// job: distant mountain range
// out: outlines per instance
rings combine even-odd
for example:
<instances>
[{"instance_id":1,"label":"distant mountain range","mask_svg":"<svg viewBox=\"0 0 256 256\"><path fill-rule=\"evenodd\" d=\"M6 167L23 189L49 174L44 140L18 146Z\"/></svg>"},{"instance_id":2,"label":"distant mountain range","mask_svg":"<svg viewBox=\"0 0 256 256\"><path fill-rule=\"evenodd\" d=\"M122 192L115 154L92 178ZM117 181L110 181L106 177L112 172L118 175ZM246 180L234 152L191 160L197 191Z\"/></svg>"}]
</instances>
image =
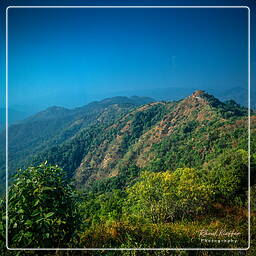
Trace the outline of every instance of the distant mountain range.
<instances>
[{"instance_id":1,"label":"distant mountain range","mask_svg":"<svg viewBox=\"0 0 256 256\"><path fill-rule=\"evenodd\" d=\"M167 87L165 88L159 88L139 90L129 91L124 90L117 93L119 95L127 95L125 96L134 95L151 97L158 101L174 101L182 99L192 94L198 88L175 87ZM213 95L222 101L230 100L230 99L234 100L239 104L243 106L248 106L248 91L247 87L242 88L240 87L235 87L228 89L223 90L222 88L209 88L205 87L200 89L204 90ZM251 108L256 109L256 90L253 88L251 88ZM108 96L115 96L115 94L111 94L113 95Z\"/></svg>"},{"instance_id":2,"label":"distant mountain range","mask_svg":"<svg viewBox=\"0 0 256 256\"><path fill-rule=\"evenodd\" d=\"M188 96L192 94L196 89L194 88L170 87L166 88L159 88L143 90L125 91L127 90L101 95L92 95L88 98L95 99L110 97L109 98L117 97L121 95L132 97L132 95L138 95L140 99L146 96L155 100L156 101L174 101L179 100ZM203 88L204 90L213 95L222 101L233 99L239 104L243 106L248 106L248 92L247 88L235 87L227 90L223 90L216 88L215 89L209 88ZM39 111L36 109L44 109L43 104L40 108L40 104L37 106L17 106L11 106L9 110L9 124L14 124L30 116ZM4 129L5 125L5 108L0 108L0 130ZM256 97L255 99L256 91L251 87L251 108L256 109ZM69 104L76 105L76 99L71 98ZM136 101L136 96L133 100Z\"/></svg>"},{"instance_id":3,"label":"distant mountain range","mask_svg":"<svg viewBox=\"0 0 256 256\"><path fill-rule=\"evenodd\" d=\"M185 166L196 166L215 157L221 152L221 148L228 148L237 147L247 149L247 108L239 106L235 101L222 102L208 93L201 91L197 91L187 97L178 101L168 102L163 101L157 102L147 97L114 97L91 103L80 108L70 109L59 107L51 107L28 118L17 124L9 126L9 173L15 173L16 169L34 165L46 161L50 163L59 165L68 171L70 177L75 177L77 182L80 187L88 186L95 181L124 175L125 169L134 165L138 168L147 168L157 170L175 168ZM5 135L3 131L0 137L0 154L1 178L4 179L5 161ZM252 138L255 137L256 118L252 115Z\"/></svg>"},{"instance_id":4,"label":"distant mountain range","mask_svg":"<svg viewBox=\"0 0 256 256\"><path fill-rule=\"evenodd\" d=\"M9 109L9 115L8 113L9 123L12 124L13 124L22 120L29 116L30 114L26 112L17 110L10 108ZM6 109L7 108L0 108L0 130L4 129L5 127Z\"/></svg>"}]
</instances>

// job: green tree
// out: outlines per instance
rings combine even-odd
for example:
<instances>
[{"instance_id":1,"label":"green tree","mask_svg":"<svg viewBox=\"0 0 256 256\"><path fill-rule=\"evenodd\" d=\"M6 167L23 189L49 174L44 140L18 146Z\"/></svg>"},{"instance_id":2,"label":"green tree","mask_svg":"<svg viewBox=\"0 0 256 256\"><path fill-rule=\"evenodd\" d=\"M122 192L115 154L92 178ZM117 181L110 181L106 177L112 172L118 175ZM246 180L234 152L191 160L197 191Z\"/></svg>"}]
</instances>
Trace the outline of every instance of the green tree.
<instances>
[{"instance_id":1,"label":"green tree","mask_svg":"<svg viewBox=\"0 0 256 256\"><path fill-rule=\"evenodd\" d=\"M213 187L202 182L198 174L197 170L190 168L181 168L172 173L170 171L154 173L150 172L146 172L142 173L141 178L135 185L127 189L128 196L125 202L124 211L125 218L127 218L131 221L142 221L154 223L175 221L176 219L190 218L205 210L211 199L213 192Z\"/></svg>"},{"instance_id":2,"label":"green tree","mask_svg":"<svg viewBox=\"0 0 256 256\"><path fill-rule=\"evenodd\" d=\"M15 177L14 181L9 190L8 209L8 229L9 247L27 248L28 247L33 248L67 247L74 237L75 231L79 224L79 217L76 204L77 197L74 193L74 189L67 178L65 172L57 166L49 166L46 162L36 167L30 167L25 170L19 170Z\"/></svg>"},{"instance_id":3,"label":"green tree","mask_svg":"<svg viewBox=\"0 0 256 256\"><path fill-rule=\"evenodd\" d=\"M248 152L240 149L241 150L230 150L226 151L218 156L217 158L210 161L203 167L206 172L208 177L209 183L214 185L216 190L216 200L221 201L228 203L232 202L232 204L236 201L238 202L246 200L246 192L248 189ZM255 170L254 158L252 158L251 167L251 173L254 174Z\"/></svg>"}]
</instances>

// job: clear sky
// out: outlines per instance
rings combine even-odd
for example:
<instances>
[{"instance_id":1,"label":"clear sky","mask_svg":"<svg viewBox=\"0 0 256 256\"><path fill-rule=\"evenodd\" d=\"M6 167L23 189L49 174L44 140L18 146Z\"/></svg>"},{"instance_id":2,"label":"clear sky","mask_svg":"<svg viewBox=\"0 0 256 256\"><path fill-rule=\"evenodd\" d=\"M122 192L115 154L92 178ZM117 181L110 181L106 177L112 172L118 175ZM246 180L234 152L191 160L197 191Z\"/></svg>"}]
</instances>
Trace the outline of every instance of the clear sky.
<instances>
[{"instance_id":1,"label":"clear sky","mask_svg":"<svg viewBox=\"0 0 256 256\"><path fill-rule=\"evenodd\" d=\"M10 106L35 104L48 105L61 105L69 107L81 105L100 95L129 91L171 87L214 88L228 89L234 87L243 87L247 85L247 17L248 9L242 9L9 9L9 98Z\"/></svg>"}]
</instances>

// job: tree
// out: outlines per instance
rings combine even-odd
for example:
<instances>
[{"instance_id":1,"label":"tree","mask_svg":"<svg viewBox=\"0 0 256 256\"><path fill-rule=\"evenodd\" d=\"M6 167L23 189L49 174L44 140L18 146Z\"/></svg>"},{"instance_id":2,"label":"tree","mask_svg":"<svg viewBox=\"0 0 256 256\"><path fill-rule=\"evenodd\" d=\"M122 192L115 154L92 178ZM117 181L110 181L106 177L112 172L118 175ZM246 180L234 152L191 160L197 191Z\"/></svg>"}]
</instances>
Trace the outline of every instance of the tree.
<instances>
[{"instance_id":1,"label":"tree","mask_svg":"<svg viewBox=\"0 0 256 256\"><path fill-rule=\"evenodd\" d=\"M204 168L207 174L209 182L215 186L216 192L215 196L218 201L229 203L231 202L234 203L234 199L240 201L239 198L243 201L247 200L246 199L246 192L248 189L248 152L244 150L241 149L237 150L227 150L214 159L205 164L203 168ZM255 166L254 163L254 158L252 158L251 167L251 172L253 175Z\"/></svg>"},{"instance_id":2,"label":"tree","mask_svg":"<svg viewBox=\"0 0 256 256\"><path fill-rule=\"evenodd\" d=\"M73 188L66 176L65 172L57 166L49 166L46 162L36 167L30 167L25 170L19 170L15 177L14 181L9 190L8 217L8 229L9 247L26 248L34 248L67 247L74 236L74 233L79 224L79 217L76 205L76 196Z\"/></svg>"},{"instance_id":3,"label":"tree","mask_svg":"<svg viewBox=\"0 0 256 256\"><path fill-rule=\"evenodd\" d=\"M213 189L211 185L203 183L198 174L197 170L190 168L181 168L172 173L170 171L154 173L150 172L144 172L141 176L141 180L136 183L131 187L127 189L128 196L124 207L124 216L131 221L136 221L156 223L175 221L176 219L190 218L205 210L211 199L213 193Z\"/></svg>"}]
</instances>

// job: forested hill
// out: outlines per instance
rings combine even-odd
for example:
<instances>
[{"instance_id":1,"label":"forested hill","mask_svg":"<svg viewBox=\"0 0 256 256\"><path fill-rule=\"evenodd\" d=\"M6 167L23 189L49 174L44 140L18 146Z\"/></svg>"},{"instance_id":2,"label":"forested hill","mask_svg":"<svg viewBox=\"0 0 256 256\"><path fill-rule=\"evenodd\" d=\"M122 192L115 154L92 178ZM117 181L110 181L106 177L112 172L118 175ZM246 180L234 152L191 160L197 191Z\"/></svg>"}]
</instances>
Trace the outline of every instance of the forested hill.
<instances>
[{"instance_id":1,"label":"forested hill","mask_svg":"<svg viewBox=\"0 0 256 256\"><path fill-rule=\"evenodd\" d=\"M190 96L177 102L153 102L134 107L140 103L123 102L123 98L113 98L119 102L112 104L114 99L108 99L98 103L91 103L85 107L86 111L82 108L76 110L77 112L81 111L82 115L76 114L76 118L66 109L52 108L40 113L32 118L36 119L50 116L46 111L51 111L56 118L44 121L42 126L28 119L24 124L25 128L16 130L16 136L10 136L10 165L13 169L38 164L47 160L51 164L57 164L67 171L70 177L75 177L77 184L81 189L92 185L96 189L102 189L103 187L118 188L125 186L134 180L142 170L158 171L171 170L182 167L199 167L232 150L240 149L247 150L248 140L248 113L246 108L240 106L233 101L229 101L224 103L203 91L196 91ZM255 127L256 119L253 113L251 118L252 138L255 142ZM30 124L39 125L31 131L25 126ZM256 152L253 145L252 153ZM14 127L9 130L14 133Z\"/></svg>"},{"instance_id":2,"label":"forested hill","mask_svg":"<svg viewBox=\"0 0 256 256\"><path fill-rule=\"evenodd\" d=\"M70 169L71 173L75 174L76 180L81 188L93 184L98 183L100 189L105 186L111 189L129 185L138 174L143 170L158 172L168 170L175 170L176 168L187 167L201 168L205 164L232 150L240 149L247 150L248 144L248 128L247 109L241 107L232 101L224 103L210 95L202 91L197 91L190 96L178 102L157 102L145 105L134 110L120 119L113 125L99 129L93 143L89 146L89 150L84 154L81 162L74 170ZM252 138L255 142L255 123L256 119L253 115L251 119L252 131ZM66 162L61 155L62 163ZM256 150L252 148L252 154ZM74 139L73 143L77 144Z\"/></svg>"},{"instance_id":3,"label":"forested hill","mask_svg":"<svg viewBox=\"0 0 256 256\"><path fill-rule=\"evenodd\" d=\"M8 211L10 242L13 248L22 248L66 246L73 248L226 248L247 248L248 240L248 110L233 101L223 102L203 91L196 91L189 96L176 102L146 102L137 98L124 98L120 97L92 103L82 108L73 110L57 107L52 107L26 120L19 126L10 127L10 170L17 175L10 182ZM250 120L251 126L251 148L250 163L251 177L250 181L252 198L256 190L256 115L252 111ZM202 236L202 230L210 230L211 234L220 230L235 231L239 236L232 235L232 239L219 236ZM4 220L4 203L0 203L0 219ZM0 232L3 241L5 229L2 221ZM255 204L252 203L252 216L255 216ZM219 239L208 244L207 239ZM17 167L23 169L16 172Z\"/></svg>"},{"instance_id":4,"label":"forested hill","mask_svg":"<svg viewBox=\"0 0 256 256\"><path fill-rule=\"evenodd\" d=\"M19 123L9 127L9 167L10 173L13 173L16 169L26 165L31 158L36 154L50 148L68 141L82 130L90 126L97 126L103 123L106 125L113 123L117 119L124 114L137 107L154 101L154 99L146 97L139 97L135 96L129 97L122 97L120 96L93 102L85 106L73 109L68 109L61 107L54 106L49 108L30 117ZM2 181L5 173L5 131L2 131L0 138L0 163L1 179Z\"/></svg>"}]
</instances>

